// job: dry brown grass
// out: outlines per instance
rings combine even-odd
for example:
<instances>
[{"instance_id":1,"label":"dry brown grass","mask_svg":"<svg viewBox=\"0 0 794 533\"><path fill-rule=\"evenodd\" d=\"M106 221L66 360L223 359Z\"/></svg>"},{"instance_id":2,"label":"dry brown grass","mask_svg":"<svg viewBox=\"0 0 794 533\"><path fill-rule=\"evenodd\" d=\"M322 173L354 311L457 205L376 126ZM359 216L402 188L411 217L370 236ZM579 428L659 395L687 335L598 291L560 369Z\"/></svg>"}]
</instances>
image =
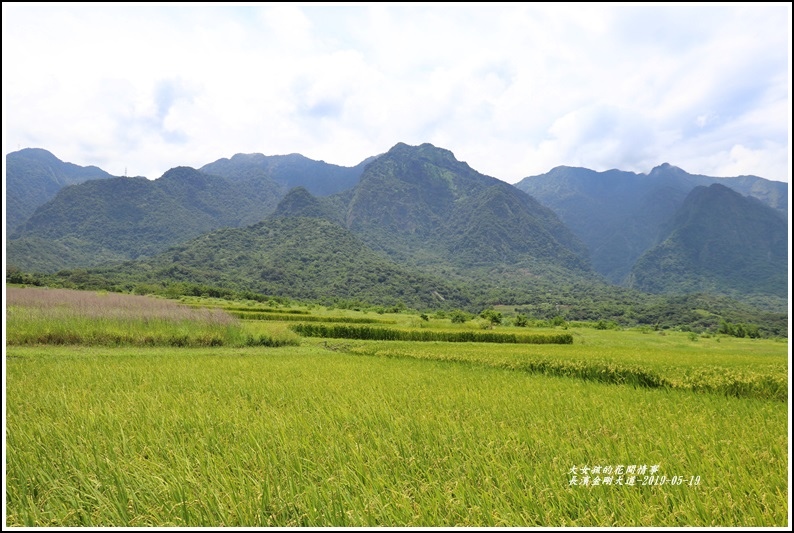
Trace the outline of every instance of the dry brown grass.
<instances>
[{"instance_id":1,"label":"dry brown grass","mask_svg":"<svg viewBox=\"0 0 794 533\"><path fill-rule=\"evenodd\" d=\"M14 307L33 310L40 316L54 318L67 315L91 319L103 319L124 320L128 319L161 320L169 322L195 321L202 323L223 326L237 324L238 320L224 311L217 309L192 308L173 301L146 296L109 293L100 293L63 289L41 288L27 288L7 287L6 308Z\"/></svg>"}]
</instances>

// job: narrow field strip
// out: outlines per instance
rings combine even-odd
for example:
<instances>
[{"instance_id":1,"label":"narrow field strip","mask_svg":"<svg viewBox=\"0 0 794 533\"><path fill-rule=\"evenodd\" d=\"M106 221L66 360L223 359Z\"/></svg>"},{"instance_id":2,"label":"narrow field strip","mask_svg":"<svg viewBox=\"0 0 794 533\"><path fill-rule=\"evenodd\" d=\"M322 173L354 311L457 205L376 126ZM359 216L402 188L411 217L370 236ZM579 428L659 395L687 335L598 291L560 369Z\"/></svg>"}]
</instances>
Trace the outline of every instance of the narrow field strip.
<instances>
[{"instance_id":1,"label":"narrow field strip","mask_svg":"<svg viewBox=\"0 0 794 533\"><path fill-rule=\"evenodd\" d=\"M523 357L505 357L481 351L475 353L447 350L425 350L418 348L407 349L381 343L335 344L325 343L325 349L359 355L393 358L404 358L444 362L469 364L551 376L575 378L594 382L648 388L663 388L720 395L737 398L748 398L786 402L789 395L787 375L755 374L749 375L717 368L705 368L686 372L682 378L672 379L651 368L637 364L621 363L595 358L586 360L556 359L526 353Z\"/></svg>"},{"instance_id":2,"label":"narrow field strip","mask_svg":"<svg viewBox=\"0 0 794 533\"><path fill-rule=\"evenodd\" d=\"M218 309L229 312L234 311L256 313L266 313L296 315L309 315L310 311L299 309L292 309L270 308L256 307L234 306L211 306L192 303L185 304L192 307Z\"/></svg>"},{"instance_id":3,"label":"narrow field strip","mask_svg":"<svg viewBox=\"0 0 794 533\"><path fill-rule=\"evenodd\" d=\"M413 330L359 326L308 324L301 324L290 325L290 329L304 337L337 338L367 340L402 341L421 342L457 342L527 344L573 344L573 336L569 334L528 334L498 333L474 331L449 331Z\"/></svg>"},{"instance_id":4,"label":"narrow field strip","mask_svg":"<svg viewBox=\"0 0 794 533\"><path fill-rule=\"evenodd\" d=\"M348 317L328 316L289 314L264 313L244 311L228 311L230 315L246 320L265 320L291 322L293 321L308 322L342 323L363 324L394 324L394 321L363 317Z\"/></svg>"}]
</instances>

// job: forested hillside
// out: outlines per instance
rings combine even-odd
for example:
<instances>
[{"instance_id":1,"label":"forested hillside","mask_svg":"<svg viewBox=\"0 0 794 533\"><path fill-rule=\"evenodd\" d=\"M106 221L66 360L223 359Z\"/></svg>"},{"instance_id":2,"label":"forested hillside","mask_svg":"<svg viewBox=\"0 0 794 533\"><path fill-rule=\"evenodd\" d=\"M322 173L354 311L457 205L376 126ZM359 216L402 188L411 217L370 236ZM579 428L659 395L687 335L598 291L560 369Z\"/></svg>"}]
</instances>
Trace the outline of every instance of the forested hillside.
<instances>
[{"instance_id":1,"label":"forested hillside","mask_svg":"<svg viewBox=\"0 0 794 533\"><path fill-rule=\"evenodd\" d=\"M632 271L629 285L648 292L684 293L699 292L726 293L733 296L760 295L779 298L785 302L787 291L788 237L787 222L781 213L752 198L745 197L719 183L708 187L698 186L690 193L667 227L662 241L640 257Z\"/></svg>"}]
</instances>

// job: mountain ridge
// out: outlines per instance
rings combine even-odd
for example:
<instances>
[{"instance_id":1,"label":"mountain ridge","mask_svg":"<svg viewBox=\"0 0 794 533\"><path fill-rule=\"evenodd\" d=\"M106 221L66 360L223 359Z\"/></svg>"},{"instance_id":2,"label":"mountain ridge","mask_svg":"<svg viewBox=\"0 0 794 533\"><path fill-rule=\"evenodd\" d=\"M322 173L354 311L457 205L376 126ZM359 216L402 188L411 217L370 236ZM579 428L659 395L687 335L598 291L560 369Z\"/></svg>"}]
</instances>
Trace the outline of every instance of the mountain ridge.
<instances>
[{"instance_id":1,"label":"mountain ridge","mask_svg":"<svg viewBox=\"0 0 794 533\"><path fill-rule=\"evenodd\" d=\"M580 167L559 166L544 174L525 178L515 185L525 191L555 212L588 247L594 269L615 284L623 283L634 264L644 252L657 243L663 225L670 219L692 189L697 185L723 184L744 195L752 195L768 205L784 213L788 211L788 184L751 176L731 178L717 178L691 174L669 163L664 163L655 167L646 175L614 169L600 172Z\"/></svg>"},{"instance_id":2,"label":"mountain ridge","mask_svg":"<svg viewBox=\"0 0 794 533\"><path fill-rule=\"evenodd\" d=\"M785 297L788 281L786 272L788 243L787 221L780 213L755 198L744 196L726 186L716 183L709 186L697 186L689 194L666 227L663 240L640 257L631 272L628 286L652 293L670 293L715 292L719 288L731 287L727 294L755 293Z\"/></svg>"},{"instance_id":3,"label":"mountain ridge","mask_svg":"<svg viewBox=\"0 0 794 533\"><path fill-rule=\"evenodd\" d=\"M603 274L614 284L641 279L630 272L642 255L666 239L675 216L696 181L726 180L753 193L757 203L778 203L787 185L768 188L769 181L758 177L715 178L693 175L665 162L645 175L613 169L602 173L577 167L558 166L545 175L524 179L535 186L537 196L473 169L448 150L425 143L414 147L400 142L384 153L366 159L355 167L338 167L297 155L238 154L200 167L174 167L157 179L105 177L62 188L54 198L43 205L10 236L6 250L9 266L30 270L53 272L66 268L85 268L112 261L169 256L168 249L224 228L246 228L261 221L289 218L329 221L362 242L369 251L420 276L437 275L488 296L493 301L520 302L536 291L554 290L562 285L604 283ZM717 293L740 294L735 289L713 284L703 286ZM752 209L743 203L738 212ZM615 281L615 271L625 272ZM355 184L343 189L357 175Z\"/></svg>"},{"instance_id":4,"label":"mountain ridge","mask_svg":"<svg viewBox=\"0 0 794 533\"><path fill-rule=\"evenodd\" d=\"M61 188L93 179L112 178L112 175L95 166L81 166L62 161L49 151L39 148L26 148L6 155L5 189L6 193L6 231L14 230L18 225L26 221L36 209L54 197ZM15 171L9 173L8 169L13 167Z\"/></svg>"},{"instance_id":5,"label":"mountain ridge","mask_svg":"<svg viewBox=\"0 0 794 533\"><path fill-rule=\"evenodd\" d=\"M340 192L354 186L370 158L366 159L354 167L344 167L310 159L300 154L266 156L260 153L245 154L239 153L229 158L223 158L198 168L201 172L219 176L235 181L255 179L266 179L282 187L284 193L297 186L302 186L315 195L324 196Z\"/></svg>"}]
</instances>

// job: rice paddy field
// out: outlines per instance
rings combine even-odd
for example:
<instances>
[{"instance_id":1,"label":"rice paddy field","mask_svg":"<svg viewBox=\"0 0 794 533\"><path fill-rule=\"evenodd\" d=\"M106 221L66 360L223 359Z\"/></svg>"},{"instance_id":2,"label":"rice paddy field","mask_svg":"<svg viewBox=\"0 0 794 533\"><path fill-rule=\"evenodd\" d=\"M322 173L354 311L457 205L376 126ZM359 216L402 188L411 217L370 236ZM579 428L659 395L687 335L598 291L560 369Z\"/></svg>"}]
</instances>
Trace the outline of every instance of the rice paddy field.
<instances>
[{"instance_id":1,"label":"rice paddy field","mask_svg":"<svg viewBox=\"0 0 794 533\"><path fill-rule=\"evenodd\" d=\"M655 331L494 327L490 334L570 335L573 342L536 344L301 337L293 330L296 320L246 319L219 309L207 310L149 297L7 288L6 401L6 526L706 526L783 527L789 524L789 453L788 344L784 341ZM435 319L311 308L254 309L250 314L329 317L328 323L451 333L480 326Z\"/></svg>"}]
</instances>

